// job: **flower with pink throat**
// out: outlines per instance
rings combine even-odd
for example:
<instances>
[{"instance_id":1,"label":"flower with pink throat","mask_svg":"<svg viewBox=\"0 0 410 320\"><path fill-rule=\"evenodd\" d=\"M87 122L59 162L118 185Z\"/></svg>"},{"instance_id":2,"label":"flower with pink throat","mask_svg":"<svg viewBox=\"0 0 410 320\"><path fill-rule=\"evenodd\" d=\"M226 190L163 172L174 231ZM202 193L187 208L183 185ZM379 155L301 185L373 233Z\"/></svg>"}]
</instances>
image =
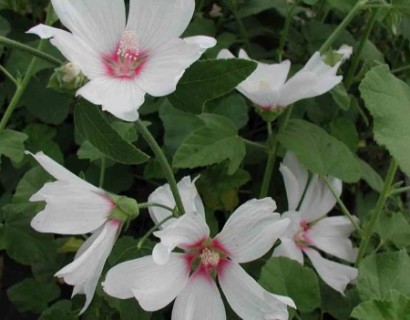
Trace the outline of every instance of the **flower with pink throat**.
<instances>
[{"instance_id":1,"label":"flower with pink throat","mask_svg":"<svg viewBox=\"0 0 410 320\"><path fill-rule=\"evenodd\" d=\"M52 38L51 43L57 47L68 60L78 65L84 74L90 81L76 93L119 118L128 121L135 121L138 117L138 108L143 104L145 92L155 97L168 95L174 91L179 80L187 68L200 57L203 52L216 44L215 39L203 36L192 37L181 39L181 35L188 25L194 13L195 0L130 0L128 19L126 19L126 9L124 0L52 0L53 7L60 20L71 32L43 25L39 25L27 31L38 35L42 38Z\"/></svg>"},{"instance_id":2,"label":"flower with pink throat","mask_svg":"<svg viewBox=\"0 0 410 320\"><path fill-rule=\"evenodd\" d=\"M354 268L322 257L318 249L330 255L348 262L355 262L358 248L354 248L349 237L354 230L352 222L346 216L338 216L326 217L327 213L335 206L337 200L325 183L318 175L313 175L309 182L307 170L299 161L293 153L288 151L280 168L284 180L288 201L288 211L282 215L291 221L289 228L280 238L281 244L274 249L273 255L287 257L304 264L304 253L309 259L323 281L335 290L343 294L346 286L357 278L358 271ZM328 177L330 183L339 197L342 191L342 183L339 179Z\"/></svg>"},{"instance_id":3,"label":"flower with pink throat","mask_svg":"<svg viewBox=\"0 0 410 320\"><path fill-rule=\"evenodd\" d=\"M279 111L296 102L303 99L315 97L323 94L329 91L342 81L342 76L337 76L336 73L342 62L350 57L352 48L344 45L336 52L339 57L339 62L332 66L325 63L324 58L319 52L315 52L303 68L289 79L288 76L292 62L288 60L275 64L270 64L259 62L254 60L257 64L257 68L247 79L237 86L237 90L239 91L261 109L265 111ZM229 51L225 49L218 54L218 59L227 59L234 58L233 54ZM237 56L242 59L252 60L242 48Z\"/></svg>"},{"instance_id":4,"label":"flower with pink throat","mask_svg":"<svg viewBox=\"0 0 410 320\"><path fill-rule=\"evenodd\" d=\"M63 278L66 283L74 286L73 295L81 293L86 295L86 301L81 313L85 311L91 302L106 260L110 253L121 229L122 222L114 219L110 221L109 217L115 208L115 203L105 191L94 186L81 179L41 152L33 155L37 162L51 175L58 181L47 183L36 193L31 197L29 201L46 201L45 209L35 216L31 222L32 228L39 232L46 233L53 233L65 235L76 235L88 233L93 233L80 247L73 261L55 274L56 277Z\"/></svg>"},{"instance_id":5,"label":"flower with pink throat","mask_svg":"<svg viewBox=\"0 0 410 320\"><path fill-rule=\"evenodd\" d=\"M164 248L180 248L181 252L162 251L153 256L148 256L119 264L108 272L103 287L105 292L114 297L125 299L135 297L145 311L156 311L166 306L175 299L171 319L178 320L196 319L201 320L226 320L224 304L216 282L218 282L230 306L241 318L247 320L288 319L287 305L295 308L294 302L288 297L272 294L263 289L239 264L256 260L265 254L284 231L290 222L286 219L280 219L279 214L275 213L276 205L271 198L259 200L250 200L238 208L231 216L220 233L214 237L210 238L210 231L203 215L190 211L156 233Z\"/></svg>"}]
</instances>

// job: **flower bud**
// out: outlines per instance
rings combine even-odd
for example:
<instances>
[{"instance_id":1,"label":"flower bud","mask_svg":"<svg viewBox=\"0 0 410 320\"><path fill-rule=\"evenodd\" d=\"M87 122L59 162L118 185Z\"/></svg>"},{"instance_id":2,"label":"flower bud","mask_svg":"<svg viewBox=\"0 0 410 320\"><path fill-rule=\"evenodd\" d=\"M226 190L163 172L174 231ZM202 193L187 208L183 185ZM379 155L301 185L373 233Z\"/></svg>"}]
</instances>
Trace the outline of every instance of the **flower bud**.
<instances>
[{"instance_id":1,"label":"flower bud","mask_svg":"<svg viewBox=\"0 0 410 320\"><path fill-rule=\"evenodd\" d=\"M341 63L340 64L349 59L353 52L353 48L350 46L346 45L342 45L337 51L333 50L332 50L328 52L323 56L322 57L324 62L327 64L331 66L335 66L336 64Z\"/></svg>"},{"instance_id":2,"label":"flower bud","mask_svg":"<svg viewBox=\"0 0 410 320\"><path fill-rule=\"evenodd\" d=\"M119 196L111 195L112 198L115 204L115 206L110 215L110 218L113 219L119 220L123 222L136 218L139 214L139 207L137 201L133 199L123 196Z\"/></svg>"},{"instance_id":3,"label":"flower bud","mask_svg":"<svg viewBox=\"0 0 410 320\"><path fill-rule=\"evenodd\" d=\"M84 84L85 78L80 69L77 65L71 62L69 62L64 65L60 67L55 69L55 71L49 80L48 87L60 92L71 92L76 90Z\"/></svg>"}]
</instances>

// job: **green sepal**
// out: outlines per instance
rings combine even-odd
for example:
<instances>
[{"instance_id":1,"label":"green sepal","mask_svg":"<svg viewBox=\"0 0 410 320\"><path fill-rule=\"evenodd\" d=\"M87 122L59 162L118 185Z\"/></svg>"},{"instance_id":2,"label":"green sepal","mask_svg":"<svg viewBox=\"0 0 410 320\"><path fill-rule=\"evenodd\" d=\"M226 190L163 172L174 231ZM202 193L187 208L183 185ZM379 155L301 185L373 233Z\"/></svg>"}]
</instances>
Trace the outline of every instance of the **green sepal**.
<instances>
[{"instance_id":1,"label":"green sepal","mask_svg":"<svg viewBox=\"0 0 410 320\"><path fill-rule=\"evenodd\" d=\"M139 216L139 208L138 203L136 200L123 196L119 196L111 194L110 196L114 202L115 206L110 215L109 218L113 220L118 220L124 223L135 218Z\"/></svg>"},{"instance_id":2,"label":"green sepal","mask_svg":"<svg viewBox=\"0 0 410 320\"><path fill-rule=\"evenodd\" d=\"M77 73L71 69L74 68L72 63L68 63L56 69L55 68L54 72L50 78L47 87L52 89L58 92L65 93L72 93L74 92L85 84L85 76L81 72Z\"/></svg>"},{"instance_id":3,"label":"green sepal","mask_svg":"<svg viewBox=\"0 0 410 320\"><path fill-rule=\"evenodd\" d=\"M278 118L286 109L285 107L278 107L273 109L267 110L259 108L261 107L256 107L256 111L261 117L264 121L268 122L272 122Z\"/></svg>"}]
</instances>

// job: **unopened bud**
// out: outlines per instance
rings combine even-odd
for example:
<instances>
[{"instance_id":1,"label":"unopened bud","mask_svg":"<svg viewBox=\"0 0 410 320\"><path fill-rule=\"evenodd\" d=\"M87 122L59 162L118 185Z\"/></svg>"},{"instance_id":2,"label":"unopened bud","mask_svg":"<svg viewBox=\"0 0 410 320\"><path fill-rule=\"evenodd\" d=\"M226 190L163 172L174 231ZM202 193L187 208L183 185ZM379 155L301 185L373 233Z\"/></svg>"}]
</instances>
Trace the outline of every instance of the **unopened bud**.
<instances>
[{"instance_id":1,"label":"unopened bud","mask_svg":"<svg viewBox=\"0 0 410 320\"><path fill-rule=\"evenodd\" d=\"M139 207L137 201L133 199L123 196L110 195L113 200L115 204L115 206L110 215L110 219L115 219L120 221L125 222L135 218L139 215Z\"/></svg>"},{"instance_id":2,"label":"unopened bud","mask_svg":"<svg viewBox=\"0 0 410 320\"><path fill-rule=\"evenodd\" d=\"M48 87L60 92L71 92L76 90L84 84L85 78L80 69L79 66L72 62L68 62L68 63L60 67L55 69L55 71L49 80Z\"/></svg>"}]
</instances>

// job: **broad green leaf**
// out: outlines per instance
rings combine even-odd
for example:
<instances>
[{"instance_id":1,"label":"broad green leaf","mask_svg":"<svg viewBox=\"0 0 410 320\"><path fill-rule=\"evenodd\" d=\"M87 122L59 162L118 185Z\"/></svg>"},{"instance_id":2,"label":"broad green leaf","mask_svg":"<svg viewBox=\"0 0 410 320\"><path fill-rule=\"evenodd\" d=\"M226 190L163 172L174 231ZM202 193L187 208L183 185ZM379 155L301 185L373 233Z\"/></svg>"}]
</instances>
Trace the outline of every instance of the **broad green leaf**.
<instances>
[{"instance_id":1,"label":"broad green leaf","mask_svg":"<svg viewBox=\"0 0 410 320\"><path fill-rule=\"evenodd\" d=\"M250 1L244 1L244 3L241 7L236 14L241 18L257 14L263 11L274 8L278 6L278 1L276 0L254 0Z\"/></svg>"},{"instance_id":2,"label":"broad green leaf","mask_svg":"<svg viewBox=\"0 0 410 320\"><path fill-rule=\"evenodd\" d=\"M40 320L77 320L78 318L78 314L77 312L72 310L72 302L68 300L60 300L54 304L49 308L42 313L39 319Z\"/></svg>"},{"instance_id":3,"label":"broad green leaf","mask_svg":"<svg viewBox=\"0 0 410 320\"><path fill-rule=\"evenodd\" d=\"M359 140L357 129L352 121L344 117L340 117L330 123L330 130L332 135L336 138L342 142L347 145L352 152L356 152L358 148Z\"/></svg>"},{"instance_id":4,"label":"broad green leaf","mask_svg":"<svg viewBox=\"0 0 410 320\"><path fill-rule=\"evenodd\" d=\"M369 185L369 186L375 190L375 191L380 192L382 191L384 185L384 181L383 180L380 176L369 164L358 158L357 159L361 169L361 175L362 179L366 181Z\"/></svg>"},{"instance_id":5,"label":"broad green leaf","mask_svg":"<svg viewBox=\"0 0 410 320\"><path fill-rule=\"evenodd\" d=\"M105 156L95 147L87 140L81 144L81 145L77 152L77 155L79 159L83 159L93 161L95 161L100 159Z\"/></svg>"},{"instance_id":6,"label":"broad green leaf","mask_svg":"<svg viewBox=\"0 0 410 320\"><path fill-rule=\"evenodd\" d=\"M24 129L24 133L28 134L28 139L26 143L26 149L34 153L42 151L43 152L54 159L60 163L64 163L64 156L61 150L59 145L53 140L57 133L56 129L52 127L42 124L30 124Z\"/></svg>"},{"instance_id":7,"label":"broad green leaf","mask_svg":"<svg viewBox=\"0 0 410 320\"><path fill-rule=\"evenodd\" d=\"M368 256L359 264L358 288L359 294L363 301L374 299L381 300L388 298L391 290L395 290L405 295L410 295L410 279L409 275L410 265L410 259L408 255L404 250L399 252L391 252Z\"/></svg>"},{"instance_id":8,"label":"broad green leaf","mask_svg":"<svg viewBox=\"0 0 410 320\"><path fill-rule=\"evenodd\" d=\"M231 91L251 74L256 68L256 63L252 61L237 59L229 59L225 60L205 60L194 63L184 74L179 83L175 92L169 96L170 102L177 108L188 112L197 113L202 113L206 102L219 97Z\"/></svg>"},{"instance_id":9,"label":"broad green leaf","mask_svg":"<svg viewBox=\"0 0 410 320\"><path fill-rule=\"evenodd\" d=\"M245 99L242 95L238 94L233 94L218 100L213 101L207 104L206 108L207 112L224 116L232 121L239 130L245 127L249 120L248 113L248 107Z\"/></svg>"},{"instance_id":10,"label":"broad green leaf","mask_svg":"<svg viewBox=\"0 0 410 320\"><path fill-rule=\"evenodd\" d=\"M385 146L397 161L403 171L410 176L410 125L410 91L409 87L406 83L392 75L387 66L378 66L369 71L360 86L361 95L374 120L374 137L378 144Z\"/></svg>"},{"instance_id":11,"label":"broad green leaf","mask_svg":"<svg viewBox=\"0 0 410 320\"><path fill-rule=\"evenodd\" d=\"M228 174L232 174L237 170L245 155L246 150L245 145L238 135L238 131L231 121L221 116L209 114L202 114L199 118L205 122L205 126L201 127L190 134L184 141L180 147L176 152L174 157L173 164L174 168L193 168L206 166L219 163L225 160L229 160Z\"/></svg>"},{"instance_id":12,"label":"broad green leaf","mask_svg":"<svg viewBox=\"0 0 410 320\"><path fill-rule=\"evenodd\" d=\"M410 311L410 297L406 297L395 291L391 292L391 298L386 300L371 300L363 303L358 306L354 309L352 313L352 317L361 320L405 320L409 319Z\"/></svg>"},{"instance_id":13,"label":"broad green leaf","mask_svg":"<svg viewBox=\"0 0 410 320\"><path fill-rule=\"evenodd\" d=\"M9 158L13 161L18 163L23 160L25 148L24 143L27 139L29 137L25 134L17 131L5 129L0 135L0 156L4 155Z\"/></svg>"},{"instance_id":14,"label":"broad green leaf","mask_svg":"<svg viewBox=\"0 0 410 320\"><path fill-rule=\"evenodd\" d=\"M312 311L320 305L320 298L319 281L314 271L301 265L297 262L286 258L280 257L278 258L271 258L262 269L259 283L270 292L277 294L288 296L293 299L298 309L303 312L308 312Z\"/></svg>"},{"instance_id":15,"label":"broad green leaf","mask_svg":"<svg viewBox=\"0 0 410 320\"><path fill-rule=\"evenodd\" d=\"M36 281L36 280L31 278L27 278L21 282L14 285L7 290L8 296L11 302L13 302L21 312L29 311L35 313L40 313L47 308L49 302L54 300L59 297L60 293L59 287L53 282L45 283Z\"/></svg>"},{"instance_id":16,"label":"broad green leaf","mask_svg":"<svg viewBox=\"0 0 410 320\"><path fill-rule=\"evenodd\" d=\"M361 169L359 164L355 157L346 145L341 142L316 125L302 120L295 119L289 121L288 126L278 134L278 141L287 149L293 151L301 162L310 170L315 173L322 175L332 175L346 182L355 182L359 180L361 176Z\"/></svg>"},{"instance_id":17,"label":"broad green leaf","mask_svg":"<svg viewBox=\"0 0 410 320\"><path fill-rule=\"evenodd\" d=\"M109 125L103 113L97 107L84 103L76 106L75 111L75 119L76 127L83 138L87 140L107 157L117 162L125 164L140 164L146 162L149 158L147 155L125 140Z\"/></svg>"},{"instance_id":18,"label":"broad green leaf","mask_svg":"<svg viewBox=\"0 0 410 320\"><path fill-rule=\"evenodd\" d=\"M393 243L396 247L400 248L410 245L410 225L402 213L398 212L394 213L386 213L380 216L378 223L376 227L376 231L385 242L389 242Z\"/></svg>"},{"instance_id":19,"label":"broad green leaf","mask_svg":"<svg viewBox=\"0 0 410 320\"><path fill-rule=\"evenodd\" d=\"M321 310L331 315L338 320L346 320L350 319L350 315L353 309L357 304L361 302L356 289L346 289L343 295L328 286L322 282L320 283L321 293Z\"/></svg>"}]
</instances>

